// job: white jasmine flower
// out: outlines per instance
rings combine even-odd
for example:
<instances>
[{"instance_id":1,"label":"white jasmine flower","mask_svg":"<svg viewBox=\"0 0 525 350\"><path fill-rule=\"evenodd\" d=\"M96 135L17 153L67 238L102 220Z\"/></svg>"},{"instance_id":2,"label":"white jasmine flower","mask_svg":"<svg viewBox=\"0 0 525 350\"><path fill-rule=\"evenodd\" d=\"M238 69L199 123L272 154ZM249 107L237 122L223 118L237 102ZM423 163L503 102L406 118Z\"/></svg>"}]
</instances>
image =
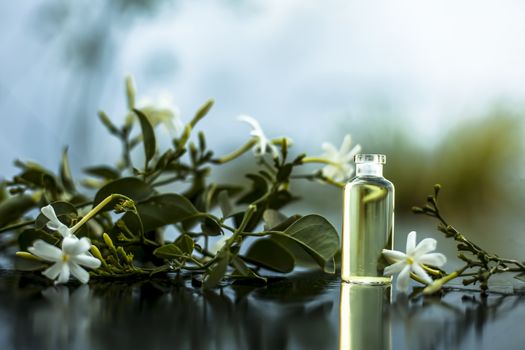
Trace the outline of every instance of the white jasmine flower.
<instances>
[{"instance_id":1,"label":"white jasmine flower","mask_svg":"<svg viewBox=\"0 0 525 350\"><path fill-rule=\"evenodd\" d=\"M322 147L325 152L321 157L331 162L322 169L322 175L327 178L340 182L344 181L351 177L354 170L352 163L354 156L361 151L361 147L359 144L351 148L351 137L348 133L344 138L341 146L339 150L332 144L327 142L323 143Z\"/></svg>"},{"instance_id":2,"label":"white jasmine flower","mask_svg":"<svg viewBox=\"0 0 525 350\"><path fill-rule=\"evenodd\" d=\"M68 227L59 220L55 212L53 207L50 205L48 205L42 208L41 209L41 213L50 220L48 222L46 225L50 230L58 231L63 237L67 237L72 236L72 233L69 227Z\"/></svg>"},{"instance_id":3,"label":"white jasmine flower","mask_svg":"<svg viewBox=\"0 0 525 350\"><path fill-rule=\"evenodd\" d=\"M161 123L167 130L171 137L175 137L181 133L184 128L184 123L181 121L179 108L174 104L172 95L166 92L161 92L158 96L158 98L154 100L148 97L143 97L138 100L137 104L137 108L149 112L147 115L151 120L149 121L155 126Z\"/></svg>"},{"instance_id":4,"label":"white jasmine flower","mask_svg":"<svg viewBox=\"0 0 525 350\"><path fill-rule=\"evenodd\" d=\"M268 139L262 129L258 121L254 118L250 116L246 115L240 115L237 120L248 123L252 128L250 134L256 139L256 143L253 149L255 156L259 157L264 155L269 149L271 153L273 158L279 158L279 152L276 146L271 143L271 140Z\"/></svg>"},{"instance_id":5,"label":"white jasmine flower","mask_svg":"<svg viewBox=\"0 0 525 350\"><path fill-rule=\"evenodd\" d=\"M89 280L89 274L82 266L94 269L100 267L101 263L98 259L92 256L88 251L91 246L90 240L86 237L79 239L74 236L64 237L62 244L62 250L42 240L36 240L28 250L32 254L46 261L55 262L42 273L50 279L55 280L55 284L62 283L66 283L69 279L71 273L76 278L82 283L87 283Z\"/></svg>"},{"instance_id":6,"label":"white jasmine flower","mask_svg":"<svg viewBox=\"0 0 525 350\"><path fill-rule=\"evenodd\" d=\"M384 275L392 275L399 272L396 288L401 292L407 293L409 287L410 273L412 272L428 284L432 283L432 280L425 270L423 269L422 264L440 267L446 263L446 256L440 253L429 253L436 249L437 243L435 239L429 238L423 239L420 243L416 245L416 232L412 231L407 235L406 253L398 251L383 249L383 255L390 261L395 262L391 265L386 267L384 271Z\"/></svg>"}]
</instances>

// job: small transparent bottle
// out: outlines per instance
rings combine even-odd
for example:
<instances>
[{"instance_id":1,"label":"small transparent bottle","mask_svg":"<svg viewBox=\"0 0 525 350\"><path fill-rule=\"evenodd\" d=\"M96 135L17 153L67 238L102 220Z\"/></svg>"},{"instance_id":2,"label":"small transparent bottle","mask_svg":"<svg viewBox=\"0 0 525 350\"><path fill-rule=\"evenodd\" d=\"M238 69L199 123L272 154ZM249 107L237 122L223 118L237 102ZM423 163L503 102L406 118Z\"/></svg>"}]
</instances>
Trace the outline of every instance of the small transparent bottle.
<instances>
[{"instance_id":1,"label":"small transparent bottle","mask_svg":"<svg viewBox=\"0 0 525 350\"><path fill-rule=\"evenodd\" d=\"M382 276L387 263L382 255L382 249L393 249L394 203L394 187L392 183L383 177L383 166L386 162L386 156L377 154L359 154L355 156L356 170L356 175L344 188L342 251L342 263L341 272L343 281L370 284L386 284L391 283L391 277Z\"/></svg>"}]
</instances>

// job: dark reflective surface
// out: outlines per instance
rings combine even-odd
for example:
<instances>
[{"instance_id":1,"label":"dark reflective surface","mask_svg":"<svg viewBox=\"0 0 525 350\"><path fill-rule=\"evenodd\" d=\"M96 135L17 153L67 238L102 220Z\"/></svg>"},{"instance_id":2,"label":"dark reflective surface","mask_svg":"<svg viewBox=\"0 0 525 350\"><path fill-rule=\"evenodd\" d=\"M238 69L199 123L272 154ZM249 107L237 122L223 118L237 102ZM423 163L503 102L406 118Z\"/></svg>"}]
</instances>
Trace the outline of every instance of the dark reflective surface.
<instances>
[{"instance_id":1,"label":"dark reflective surface","mask_svg":"<svg viewBox=\"0 0 525 350\"><path fill-rule=\"evenodd\" d=\"M273 279L268 286L260 287L240 285L204 292L189 282L175 279L152 281L94 283L89 286L51 286L44 280L11 272L2 272L0 276L0 349L250 349L493 349L521 349L525 343L525 333L523 326L525 319L525 297L521 295L493 293L481 298L478 292L450 291L441 298L420 298L410 301L400 296L392 296L389 287L371 287L341 284L337 277L318 274L298 274L294 277Z\"/></svg>"}]
</instances>

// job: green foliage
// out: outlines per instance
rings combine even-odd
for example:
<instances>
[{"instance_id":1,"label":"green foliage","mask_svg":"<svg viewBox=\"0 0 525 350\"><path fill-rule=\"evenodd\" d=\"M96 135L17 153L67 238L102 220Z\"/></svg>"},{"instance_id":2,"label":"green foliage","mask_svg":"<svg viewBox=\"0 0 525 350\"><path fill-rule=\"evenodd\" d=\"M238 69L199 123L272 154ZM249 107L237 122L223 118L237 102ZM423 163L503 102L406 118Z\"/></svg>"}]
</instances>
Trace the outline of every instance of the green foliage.
<instances>
[{"instance_id":1,"label":"green foliage","mask_svg":"<svg viewBox=\"0 0 525 350\"><path fill-rule=\"evenodd\" d=\"M34 219L24 219L33 209L51 204L59 220L78 236L88 236L92 243L91 253L102 262L102 266L90 272L92 278L109 279L113 278L148 277L154 274L192 272L198 274L204 288L211 288L228 279L260 283L267 280L259 274L262 268L288 274L298 265L304 266L305 256L319 268L333 273L334 257L339 249L339 238L336 230L327 220L317 215L294 215L288 218L280 210L299 198L290 191L294 171L303 164L304 154L289 160L290 153L287 139L271 140L280 150L279 157L257 157L255 167L245 176L252 182L246 188L235 184L209 182L210 176L215 166L223 166L251 149L257 141L253 138L238 150L227 156L216 158L208 147L204 131L198 131L194 140L194 132L199 121L209 114L214 102L210 99L198 111L179 136L173 139L168 149L160 151L156 131L175 116L168 110L160 114L149 108L138 110L135 106L135 90L129 78L126 82L128 114L123 126L118 126L103 112L99 112L98 117L110 134L121 141L122 155L115 165L101 164L84 168L87 178L76 181L71 172L66 147L57 174L35 163L17 161L20 173L2 186L9 190L10 195L3 195L0 202L0 232L12 232L17 235L19 248L25 252L38 238L60 247L62 236L47 227L48 218L38 212ZM38 261L30 265L17 264L22 269L41 268L47 266ZM93 196L81 193L78 183L96 190ZM166 241L163 233L168 227L175 231L175 239ZM227 237L217 249L209 248L218 239L211 236ZM144 152L132 153L133 149L142 144ZM175 193L169 185L174 185L178 189ZM310 175L308 179L321 179ZM110 215L110 209L118 215Z\"/></svg>"},{"instance_id":2,"label":"green foliage","mask_svg":"<svg viewBox=\"0 0 525 350\"><path fill-rule=\"evenodd\" d=\"M336 254L339 249L339 237L334 227L325 219L318 215L308 215L297 220L283 231L268 231L271 235L286 242L285 244L297 244L302 248L323 268L332 263L331 258Z\"/></svg>"},{"instance_id":3,"label":"green foliage","mask_svg":"<svg viewBox=\"0 0 525 350\"><path fill-rule=\"evenodd\" d=\"M142 135L145 155L145 170L147 170L149 161L154 157L156 149L156 140L154 131L152 126L147 116L141 111L137 109L133 109L139 119L142 131Z\"/></svg>"},{"instance_id":4,"label":"green foliage","mask_svg":"<svg viewBox=\"0 0 525 350\"><path fill-rule=\"evenodd\" d=\"M251 262L256 263L263 267L282 273L287 273L292 271L294 267L294 257L287 249L277 242L270 239L261 239L254 242L250 247L246 255L247 260Z\"/></svg>"},{"instance_id":5,"label":"green foliage","mask_svg":"<svg viewBox=\"0 0 525 350\"><path fill-rule=\"evenodd\" d=\"M427 196L427 200L425 205L421 207L415 206L411 208L414 214L425 215L436 219L438 223L437 229L448 238L456 241L457 257L465 263L461 268L449 274L437 269L437 273L433 274L434 282L428 285L422 292L426 294L432 294L440 291L443 285L456 278L462 278L462 284L466 286L478 284L483 294L489 287L489 282L490 278L497 274L510 273L519 273L513 277L521 281L525 281L525 263L519 260L515 259L504 258L485 249L475 243L448 222L444 217L439 206L438 198L441 190L441 184L435 184L433 194Z\"/></svg>"},{"instance_id":6,"label":"green foliage","mask_svg":"<svg viewBox=\"0 0 525 350\"><path fill-rule=\"evenodd\" d=\"M105 185L97 192L93 201L93 206L95 206L101 202L111 194L122 194L137 202L140 202L152 196L155 192L152 186L136 177L125 177L112 181ZM107 208L111 210L111 207Z\"/></svg>"}]
</instances>

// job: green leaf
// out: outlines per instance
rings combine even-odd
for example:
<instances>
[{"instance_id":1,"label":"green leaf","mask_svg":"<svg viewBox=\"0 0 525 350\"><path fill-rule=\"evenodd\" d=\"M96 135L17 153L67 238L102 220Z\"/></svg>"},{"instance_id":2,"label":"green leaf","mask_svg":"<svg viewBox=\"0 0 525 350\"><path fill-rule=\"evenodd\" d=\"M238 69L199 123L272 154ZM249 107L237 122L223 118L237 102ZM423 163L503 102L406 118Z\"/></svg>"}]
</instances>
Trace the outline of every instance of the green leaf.
<instances>
[{"instance_id":1,"label":"green leaf","mask_svg":"<svg viewBox=\"0 0 525 350\"><path fill-rule=\"evenodd\" d=\"M66 147L63 152L61 165L60 168L60 176L63 187L68 191L72 193L76 191L75 186L73 178L71 173L68 156L68 150Z\"/></svg>"},{"instance_id":2,"label":"green leaf","mask_svg":"<svg viewBox=\"0 0 525 350\"><path fill-rule=\"evenodd\" d=\"M110 119L106 114L105 112L101 111L99 111L98 114L99 118L102 123L107 129L110 133L110 134L118 136L120 135L120 132L118 128L112 123Z\"/></svg>"},{"instance_id":3,"label":"green leaf","mask_svg":"<svg viewBox=\"0 0 525 350\"><path fill-rule=\"evenodd\" d=\"M204 207L212 208L218 205L221 206L219 195L222 192L226 192L226 194L230 200L230 204L232 207L232 213L230 213L230 217L234 211L241 211L240 209L236 209L231 201L232 197L241 192L242 192L243 188L239 186L228 185L222 184L213 184L208 186L198 199L196 206L198 208L199 206Z\"/></svg>"},{"instance_id":4,"label":"green leaf","mask_svg":"<svg viewBox=\"0 0 525 350\"><path fill-rule=\"evenodd\" d=\"M175 159L174 155L174 151L171 149L169 149L161 155L158 160L155 166L155 170L163 170Z\"/></svg>"},{"instance_id":5,"label":"green leaf","mask_svg":"<svg viewBox=\"0 0 525 350\"><path fill-rule=\"evenodd\" d=\"M283 189L273 193L270 197L269 195L268 202L269 208L274 209L279 209L290 203L299 199L299 197L296 197L291 194L288 190Z\"/></svg>"},{"instance_id":6,"label":"green leaf","mask_svg":"<svg viewBox=\"0 0 525 350\"><path fill-rule=\"evenodd\" d=\"M132 211L127 211L115 224L116 228L123 231L129 231L133 237L138 238L143 236L145 231L144 228L141 217L136 213ZM114 238L117 236L114 236L115 231L112 232Z\"/></svg>"},{"instance_id":7,"label":"green leaf","mask_svg":"<svg viewBox=\"0 0 525 350\"><path fill-rule=\"evenodd\" d=\"M233 211L233 206L229 198L228 193L226 190L221 190L223 191L220 191L217 198L218 198L219 205L224 218L225 217L228 217Z\"/></svg>"},{"instance_id":8,"label":"green leaf","mask_svg":"<svg viewBox=\"0 0 525 350\"><path fill-rule=\"evenodd\" d=\"M25 229L18 237L18 242L20 250L27 251L27 248L33 245L36 240L41 239L48 243L53 245L57 245L60 240L60 238L41 230L35 229Z\"/></svg>"},{"instance_id":9,"label":"green leaf","mask_svg":"<svg viewBox=\"0 0 525 350\"><path fill-rule=\"evenodd\" d=\"M304 268L308 269L312 269L319 268L319 263L300 245L296 242L288 238L284 238L273 235L269 238L276 241L291 253L294 258L295 266Z\"/></svg>"},{"instance_id":10,"label":"green leaf","mask_svg":"<svg viewBox=\"0 0 525 350\"><path fill-rule=\"evenodd\" d=\"M28 259L16 256L15 259L15 269L19 271L35 271L42 270L48 266L43 262Z\"/></svg>"},{"instance_id":11,"label":"green leaf","mask_svg":"<svg viewBox=\"0 0 525 350\"><path fill-rule=\"evenodd\" d=\"M284 232L276 231L268 231L272 235L280 238L284 238L299 244L307 253L311 255L323 269L327 263L337 252L340 246L338 233L334 227L324 218L318 215L312 214L301 218L287 228Z\"/></svg>"},{"instance_id":12,"label":"green leaf","mask_svg":"<svg viewBox=\"0 0 525 350\"><path fill-rule=\"evenodd\" d=\"M277 226L283 222L287 220L287 217L283 214L276 210L272 209L268 209L264 211L263 216L263 220L265 224L265 230L274 230L274 229L273 228ZM276 231L281 231L279 230L275 230Z\"/></svg>"},{"instance_id":13,"label":"green leaf","mask_svg":"<svg viewBox=\"0 0 525 350\"><path fill-rule=\"evenodd\" d=\"M188 235L184 234L179 237L178 237L174 243L183 253L190 255L192 254L194 249L195 243L193 239Z\"/></svg>"},{"instance_id":14,"label":"green leaf","mask_svg":"<svg viewBox=\"0 0 525 350\"><path fill-rule=\"evenodd\" d=\"M336 268L336 266L335 255L334 255L324 263L323 267L323 271L326 273L331 274L335 274Z\"/></svg>"},{"instance_id":15,"label":"green leaf","mask_svg":"<svg viewBox=\"0 0 525 350\"><path fill-rule=\"evenodd\" d=\"M268 190L268 184L265 179L261 176L256 174L248 174L245 176L252 181L252 186L249 192L239 199L237 203L242 204L248 204L253 202L260 198L266 194Z\"/></svg>"},{"instance_id":16,"label":"green leaf","mask_svg":"<svg viewBox=\"0 0 525 350\"><path fill-rule=\"evenodd\" d=\"M21 174L15 177L15 181L32 185L40 188L44 187L43 177L46 175L51 177L55 177L52 173L38 164L33 162L25 162L16 161L15 165L22 168L23 170Z\"/></svg>"},{"instance_id":17,"label":"green leaf","mask_svg":"<svg viewBox=\"0 0 525 350\"><path fill-rule=\"evenodd\" d=\"M206 277L203 283L203 288L208 289L212 288L218 285L225 275L226 273L229 260L228 258L229 256L227 252L225 255L220 257L217 262L212 265L209 272Z\"/></svg>"},{"instance_id":18,"label":"green leaf","mask_svg":"<svg viewBox=\"0 0 525 350\"><path fill-rule=\"evenodd\" d=\"M156 140L153 128L147 116L141 111L137 109L133 109L139 119L142 131L143 141L146 160L146 166L153 157L154 157L156 149Z\"/></svg>"},{"instance_id":19,"label":"green leaf","mask_svg":"<svg viewBox=\"0 0 525 350\"><path fill-rule=\"evenodd\" d=\"M143 181L134 177L126 177L108 183L99 190L95 196L93 207L100 203L106 198L112 194L119 194L124 195L136 202L142 201L150 197L154 194L154 189L150 185ZM111 210L113 206L109 205L104 210ZM118 203L118 201L112 204Z\"/></svg>"},{"instance_id":20,"label":"green leaf","mask_svg":"<svg viewBox=\"0 0 525 350\"><path fill-rule=\"evenodd\" d=\"M292 271L294 267L294 257L289 251L277 242L269 239L258 239L250 246L245 256L248 261L256 264L271 270L283 273L287 273Z\"/></svg>"},{"instance_id":21,"label":"green leaf","mask_svg":"<svg viewBox=\"0 0 525 350\"><path fill-rule=\"evenodd\" d=\"M203 221L201 225L201 229L204 234L208 236L216 236L224 233L221 227L216 221L211 219L210 217L206 217Z\"/></svg>"},{"instance_id":22,"label":"green leaf","mask_svg":"<svg viewBox=\"0 0 525 350\"><path fill-rule=\"evenodd\" d=\"M199 213L197 210L189 200L183 196L173 193L168 193L155 196L137 205L138 211L143 223L145 232L171 224L177 223L196 217Z\"/></svg>"},{"instance_id":23,"label":"green leaf","mask_svg":"<svg viewBox=\"0 0 525 350\"><path fill-rule=\"evenodd\" d=\"M57 202L50 203L56 214L58 219L64 224L71 228L73 220L77 219L78 215L76 208L70 203L61 201L57 201ZM49 219L40 212L36 219L35 224L36 229L43 229L46 225L48 223Z\"/></svg>"},{"instance_id":24,"label":"green leaf","mask_svg":"<svg viewBox=\"0 0 525 350\"><path fill-rule=\"evenodd\" d=\"M15 221L22 217L26 212L35 207L36 207L36 203L33 197L28 195L18 195L7 199L0 203L0 228L5 226L10 223Z\"/></svg>"},{"instance_id":25,"label":"green leaf","mask_svg":"<svg viewBox=\"0 0 525 350\"><path fill-rule=\"evenodd\" d=\"M285 230L294 223L302 217L301 215L295 214L297 215L293 215L280 223L272 228L271 230L274 231L283 231Z\"/></svg>"},{"instance_id":26,"label":"green leaf","mask_svg":"<svg viewBox=\"0 0 525 350\"><path fill-rule=\"evenodd\" d=\"M293 165L290 163L288 163L281 167L280 167L276 176L277 181L281 182L288 181L290 175L293 169Z\"/></svg>"},{"instance_id":27,"label":"green leaf","mask_svg":"<svg viewBox=\"0 0 525 350\"><path fill-rule=\"evenodd\" d=\"M248 267L244 261L237 255L234 255L231 262L235 270L232 273L232 277L237 278L237 282L239 282L239 279L248 280L252 280L256 279L264 283L268 280L267 279L259 275Z\"/></svg>"},{"instance_id":28,"label":"green leaf","mask_svg":"<svg viewBox=\"0 0 525 350\"><path fill-rule=\"evenodd\" d=\"M114 180L119 178L120 174L118 170L106 165L99 165L101 166L96 166L84 168L83 171L87 174L92 176L101 178L109 180Z\"/></svg>"},{"instance_id":29,"label":"green leaf","mask_svg":"<svg viewBox=\"0 0 525 350\"><path fill-rule=\"evenodd\" d=\"M184 253L176 244L166 244L154 250L153 254L158 257L160 258L167 259L176 259L181 257L185 254Z\"/></svg>"},{"instance_id":30,"label":"green leaf","mask_svg":"<svg viewBox=\"0 0 525 350\"><path fill-rule=\"evenodd\" d=\"M45 198L46 196L47 201L54 201L58 200L60 192L61 193L62 192L58 185L56 180L55 177L51 176L45 173L42 177L42 182L44 190Z\"/></svg>"}]
</instances>

